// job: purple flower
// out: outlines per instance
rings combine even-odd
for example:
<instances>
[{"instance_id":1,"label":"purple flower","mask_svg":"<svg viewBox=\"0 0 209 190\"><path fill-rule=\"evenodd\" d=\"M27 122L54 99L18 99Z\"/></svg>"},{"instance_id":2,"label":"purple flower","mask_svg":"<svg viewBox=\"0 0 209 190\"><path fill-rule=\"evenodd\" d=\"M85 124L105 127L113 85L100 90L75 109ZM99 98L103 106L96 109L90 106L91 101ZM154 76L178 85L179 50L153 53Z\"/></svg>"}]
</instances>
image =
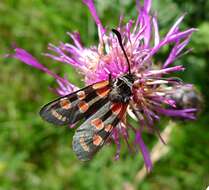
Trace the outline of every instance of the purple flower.
<instances>
[{"instance_id":1,"label":"purple flower","mask_svg":"<svg viewBox=\"0 0 209 190\"><path fill-rule=\"evenodd\" d=\"M175 101L171 95L175 89L183 85L183 82L175 78L169 77L166 75L176 72L180 72L184 70L183 66L172 66L173 62L186 52L182 51L188 43L192 33L197 30L193 28L185 30L181 30L179 26L185 16L182 16L176 21L164 37L160 37L159 32L157 17L150 14L151 4L151 0L144 0L143 6L137 1L137 5L138 17L134 20L129 20L125 25L121 17L119 25L115 28L121 33L124 47L131 65L131 72L137 76L133 89L133 97L130 102L128 112L131 117L139 122L138 128L132 126L125 121L121 121L114 130L111 137L117 146L116 158L119 158L120 148L120 137L124 138L130 148L129 137L129 132L133 131L135 134L134 146L141 150L148 172L152 167L148 151L142 139L141 132L144 127L156 130L154 127L155 121L160 119L161 116L179 117L189 119L194 119L195 108L177 109ZM85 47L82 45L80 37L78 33L68 33L74 44L64 43L60 43L60 46L49 45L49 50L53 51L53 54L50 53L44 54L53 59L70 65L77 69L82 74L87 85L103 80L108 79L109 73L114 78L118 77L127 72L128 66L123 53L120 47L116 37L111 31L107 31L101 22L98 16L94 5L93 0L83 0L84 4L88 7L97 26L98 30L99 41L97 46ZM19 59L25 63L43 71L55 78L59 86L55 91L60 95L66 95L78 89L79 88L72 84L67 79L59 76L46 68L27 52L20 48L16 48L12 57ZM153 57L162 47L167 45L173 45L170 53L166 59L160 61L164 64L158 65L153 62Z\"/></svg>"}]
</instances>

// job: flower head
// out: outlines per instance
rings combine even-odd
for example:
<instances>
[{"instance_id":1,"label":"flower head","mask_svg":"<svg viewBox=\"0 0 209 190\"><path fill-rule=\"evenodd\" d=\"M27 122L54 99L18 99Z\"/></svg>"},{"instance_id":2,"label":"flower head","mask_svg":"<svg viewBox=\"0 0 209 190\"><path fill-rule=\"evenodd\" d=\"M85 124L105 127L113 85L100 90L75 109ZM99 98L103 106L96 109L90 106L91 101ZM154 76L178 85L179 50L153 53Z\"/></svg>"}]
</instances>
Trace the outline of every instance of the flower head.
<instances>
[{"instance_id":1,"label":"flower head","mask_svg":"<svg viewBox=\"0 0 209 190\"><path fill-rule=\"evenodd\" d=\"M144 127L154 129L155 120L159 120L162 115L174 117L180 117L190 119L194 119L195 108L177 108L175 100L171 95L177 88L183 85L182 81L176 78L169 77L171 73L183 71L183 66L172 66L173 62L183 54L183 50L188 43L192 34L196 29L193 28L182 31L179 26L185 16L182 16L176 21L164 37L160 37L158 26L157 17L150 14L151 4L151 0L145 0L143 7L137 0L137 5L138 17L134 20L130 20L124 25L121 18L119 25L115 28L121 33L123 45L131 65L131 71L137 78L134 84L133 91L133 96L129 105L128 112L131 117L137 120L140 124L138 128L134 127L127 123L125 119L118 124L114 129L111 137L117 146L116 158L118 158L120 150L120 137L124 138L128 145L130 131L135 132L135 140L134 144L138 146L142 153L148 170L152 167L148 151L141 137L141 129ZM84 4L88 7L97 26L99 41L97 46L85 47L82 45L80 37L78 33L68 33L74 43L72 44L61 42L59 46L49 45L49 49L55 53L53 54L46 53L45 55L55 60L73 66L83 75L86 85L107 79L110 73L114 79L128 72L128 66L126 60L116 37L111 31L107 31L100 20L98 16L94 5L93 0L83 0ZM24 50L20 48L16 48L13 56L27 64L41 70L55 78L59 86L56 90L59 95L66 95L78 89L75 85L70 83L67 79L61 77L49 70L37 61L37 60ZM164 46L172 44L172 48L168 56L165 60L160 61L164 64L158 65L153 62L153 56Z\"/></svg>"}]
</instances>

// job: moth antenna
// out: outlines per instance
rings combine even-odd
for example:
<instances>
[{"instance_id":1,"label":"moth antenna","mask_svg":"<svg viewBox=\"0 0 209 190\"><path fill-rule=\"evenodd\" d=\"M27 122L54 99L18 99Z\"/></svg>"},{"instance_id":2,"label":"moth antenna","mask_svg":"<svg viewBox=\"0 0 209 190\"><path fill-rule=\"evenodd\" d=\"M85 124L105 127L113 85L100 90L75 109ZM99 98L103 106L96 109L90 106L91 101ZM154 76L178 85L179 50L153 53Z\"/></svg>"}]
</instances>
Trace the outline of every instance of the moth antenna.
<instances>
[{"instance_id":1,"label":"moth antenna","mask_svg":"<svg viewBox=\"0 0 209 190\"><path fill-rule=\"evenodd\" d=\"M125 56L128 66L128 70L129 74L131 74L130 63L127 55L123 45L122 42L122 38L120 32L115 29L112 29L112 32L117 36L119 43L120 46Z\"/></svg>"}]
</instances>

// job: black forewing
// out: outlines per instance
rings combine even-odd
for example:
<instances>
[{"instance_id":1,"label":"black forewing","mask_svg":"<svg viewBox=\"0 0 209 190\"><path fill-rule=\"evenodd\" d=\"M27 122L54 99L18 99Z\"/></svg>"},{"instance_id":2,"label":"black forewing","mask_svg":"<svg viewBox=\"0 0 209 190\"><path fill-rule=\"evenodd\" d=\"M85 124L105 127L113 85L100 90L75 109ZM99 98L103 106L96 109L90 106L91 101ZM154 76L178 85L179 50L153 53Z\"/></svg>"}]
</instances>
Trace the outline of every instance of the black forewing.
<instances>
[{"instance_id":1,"label":"black forewing","mask_svg":"<svg viewBox=\"0 0 209 190\"><path fill-rule=\"evenodd\" d=\"M57 98L57 99L45 105L40 111L40 116L45 120L56 125L62 125L73 124L78 121L85 117L87 118L92 114L93 114L98 107L100 107L108 101L107 98L110 89L109 88L109 84L107 81L103 81L89 86L65 96Z\"/></svg>"},{"instance_id":2,"label":"black forewing","mask_svg":"<svg viewBox=\"0 0 209 190\"><path fill-rule=\"evenodd\" d=\"M127 106L127 104L117 103L113 103L109 100L106 104L99 108L97 112L90 117L77 129L73 137L73 141L72 143L73 149L77 156L80 160L85 161L90 160L94 155L104 144L110 135L113 129L118 123L122 118L126 110ZM94 126L96 125L92 125L92 121L96 121L94 120L98 120L103 122L97 122L97 127ZM115 111L118 113L114 113L114 110L110 108L113 108L115 105L115 109L119 104L120 108Z\"/></svg>"}]
</instances>

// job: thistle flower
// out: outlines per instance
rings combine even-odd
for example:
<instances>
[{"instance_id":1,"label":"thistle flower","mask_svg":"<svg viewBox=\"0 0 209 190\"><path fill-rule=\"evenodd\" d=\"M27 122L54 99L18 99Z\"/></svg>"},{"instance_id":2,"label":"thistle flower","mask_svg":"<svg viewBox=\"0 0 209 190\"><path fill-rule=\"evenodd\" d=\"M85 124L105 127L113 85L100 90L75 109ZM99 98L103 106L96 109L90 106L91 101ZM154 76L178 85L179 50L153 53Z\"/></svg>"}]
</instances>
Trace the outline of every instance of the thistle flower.
<instances>
[{"instance_id":1,"label":"thistle flower","mask_svg":"<svg viewBox=\"0 0 209 190\"><path fill-rule=\"evenodd\" d=\"M128 124L126 120L120 122L114 129L111 137L117 146L116 159L119 157L120 149L120 137L124 138L129 147L129 135L130 131L135 132L135 138L134 145L140 149L144 158L147 169L150 171L152 166L148 151L142 139L141 132L144 127L156 130L154 125L156 120L159 120L161 116L180 117L190 119L195 119L194 113L196 109L192 108L178 109L176 105L175 99L172 99L172 94L176 88L184 85L181 80L166 76L175 72L179 72L184 70L183 66L173 66L174 61L184 54L183 50L188 43L192 34L196 29L193 28L182 31L179 26L185 16L181 16L172 26L164 37L159 36L157 17L150 14L151 4L151 0L144 0L144 4L140 5L139 1L136 1L137 6L138 16L135 20L129 20L125 25L121 16L119 24L116 28L121 34L124 47L131 65L131 71L137 78L134 84L133 91L133 96L129 104L128 113L131 117L139 122L139 127L134 127ZM114 34L106 30L98 16L94 5L93 0L83 0L83 2L89 9L98 29L98 35L99 41L97 46L85 47L82 45L80 37L78 33L68 33L74 44L65 43L61 43L57 46L50 44L48 49L55 53L48 53L44 55L55 60L72 66L83 75L86 85L108 79L109 74L115 78L127 73L128 67L123 53ZM12 57L16 58L29 65L45 72L55 78L59 86L55 91L60 95L66 95L78 89L78 87L73 84L67 79L59 76L48 69L40 63L31 55L25 50L17 47ZM158 51L164 46L172 44L172 48L168 56L165 60L161 60L162 65L157 65L153 62L153 58Z\"/></svg>"}]
</instances>

